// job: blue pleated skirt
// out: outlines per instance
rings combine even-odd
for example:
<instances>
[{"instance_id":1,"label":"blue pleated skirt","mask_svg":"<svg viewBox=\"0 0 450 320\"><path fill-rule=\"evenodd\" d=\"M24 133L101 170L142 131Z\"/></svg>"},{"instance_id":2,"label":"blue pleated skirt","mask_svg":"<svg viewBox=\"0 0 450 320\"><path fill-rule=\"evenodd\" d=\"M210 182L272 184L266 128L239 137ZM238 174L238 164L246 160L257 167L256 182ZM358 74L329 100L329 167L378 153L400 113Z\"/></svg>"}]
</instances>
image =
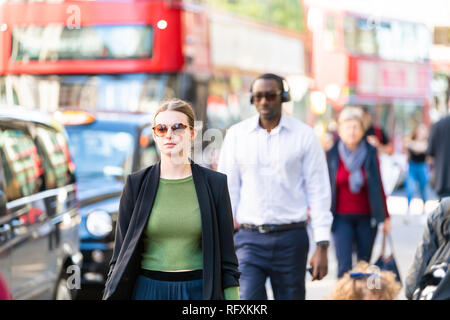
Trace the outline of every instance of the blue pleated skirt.
<instances>
[{"instance_id":1,"label":"blue pleated skirt","mask_svg":"<svg viewBox=\"0 0 450 320\"><path fill-rule=\"evenodd\" d=\"M133 296L133 300L203 300L203 279L187 280L178 281L157 279L151 278L145 275L140 274L137 279L134 290Z\"/></svg>"}]
</instances>

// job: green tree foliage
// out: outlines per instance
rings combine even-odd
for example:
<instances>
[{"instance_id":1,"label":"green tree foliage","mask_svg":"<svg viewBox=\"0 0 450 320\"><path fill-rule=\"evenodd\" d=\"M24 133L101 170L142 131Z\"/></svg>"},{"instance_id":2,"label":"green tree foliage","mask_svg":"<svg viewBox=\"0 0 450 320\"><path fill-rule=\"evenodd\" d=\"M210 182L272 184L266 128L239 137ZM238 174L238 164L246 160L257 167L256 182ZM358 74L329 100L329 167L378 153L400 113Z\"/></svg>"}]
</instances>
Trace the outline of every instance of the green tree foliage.
<instances>
[{"instance_id":1,"label":"green tree foliage","mask_svg":"<svg viewBox=\"0 0 450 320\"><path fill-rule=\"evenodd\" d=\"M301 0L206 0L204 2L214 7L244 15L261 21L270 23L290 29L298 31L304 31L304 25L303 8Z\"/></svg>"}]
</instances>

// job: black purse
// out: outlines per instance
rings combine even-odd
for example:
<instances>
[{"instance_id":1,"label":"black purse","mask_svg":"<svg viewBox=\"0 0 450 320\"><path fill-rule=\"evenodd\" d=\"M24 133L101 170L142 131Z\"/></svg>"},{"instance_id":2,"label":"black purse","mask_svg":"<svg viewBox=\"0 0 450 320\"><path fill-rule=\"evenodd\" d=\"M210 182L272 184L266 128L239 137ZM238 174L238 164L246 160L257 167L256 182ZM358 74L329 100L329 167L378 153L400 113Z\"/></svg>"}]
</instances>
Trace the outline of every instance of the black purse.
<instances>
[{"instance_id":1,"label":"black purse","mask_svg":"<svg viewBox=\"0 0 450 320\"><path fill-rule=\"evenodd\" d=\"M375 265L381 269L379 270L385 271L389 271L393 272L396 276L396 280L401 284L402 283L401 278L396 262L393 251L393 244L391 236L383 233L382 243L382 247L381 252L379 257L374 264ZM391 253L389 256L385 256L386 238L388 238L391 251Z\"/></svg>"}]
</instances>

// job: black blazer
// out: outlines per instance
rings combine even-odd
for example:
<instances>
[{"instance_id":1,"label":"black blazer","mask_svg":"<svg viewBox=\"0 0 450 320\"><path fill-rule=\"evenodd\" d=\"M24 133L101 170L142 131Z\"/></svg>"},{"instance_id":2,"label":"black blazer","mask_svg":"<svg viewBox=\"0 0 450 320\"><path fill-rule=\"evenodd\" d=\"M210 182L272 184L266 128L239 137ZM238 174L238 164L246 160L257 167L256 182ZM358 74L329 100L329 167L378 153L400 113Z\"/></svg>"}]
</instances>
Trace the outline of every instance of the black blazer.
<instances>
[{"instance_id":1,"label":"black blazer","mask_svg":"<svg viewBox=\"0 0 450 320\"><path fill-rule=\"evenodd\" d=\"M203 275L203 299L208 300L224 299L223 290L228 287L239 285L238 263L234 248L233 235L233 220L226 175L214 171L200 166L191 161L192 173L201 213L202 229ZM159 183L160 173L160 162L154 165L129 175L123 190L120 203L113 255L110 264L110 268L104 290L103 299L131 299L135 283L139 272L143 245L142 237L150 215Z\"/></svg>"}]
</instances>

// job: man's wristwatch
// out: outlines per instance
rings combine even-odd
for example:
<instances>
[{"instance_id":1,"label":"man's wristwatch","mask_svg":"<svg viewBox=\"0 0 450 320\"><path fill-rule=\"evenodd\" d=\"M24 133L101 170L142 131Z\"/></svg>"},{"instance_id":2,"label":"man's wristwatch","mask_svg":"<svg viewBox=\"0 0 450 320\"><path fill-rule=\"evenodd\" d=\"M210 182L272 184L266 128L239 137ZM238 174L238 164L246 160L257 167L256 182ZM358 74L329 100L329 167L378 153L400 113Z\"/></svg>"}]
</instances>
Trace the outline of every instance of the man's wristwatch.
<instances>
[{"instance_id":1,"label":"man's wristwatch","mask_svg":"<svg viewBox=\"0 0 450 320\"><path fill-rule=\"evenodd\" d=\"M316 243L317 245L317 246L325 248L328 248L329 246L329 241L320 241Z\"/></svg>"}]
</instances>

